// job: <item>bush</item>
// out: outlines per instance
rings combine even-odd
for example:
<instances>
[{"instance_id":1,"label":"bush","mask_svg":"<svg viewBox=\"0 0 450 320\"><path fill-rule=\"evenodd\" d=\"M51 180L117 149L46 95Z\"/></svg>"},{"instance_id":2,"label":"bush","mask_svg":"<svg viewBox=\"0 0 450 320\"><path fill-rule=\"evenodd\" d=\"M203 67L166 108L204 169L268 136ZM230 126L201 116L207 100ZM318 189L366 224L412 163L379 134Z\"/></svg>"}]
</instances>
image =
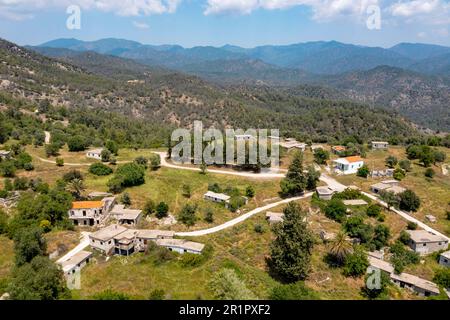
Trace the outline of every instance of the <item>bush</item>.
<instances>
[{"instance_id":1,"label":"bush","mask_svg":"<svg viewBox=\"0 0 450 320\"><path fill-rule=\"evenodd\" d=\"M123 190L126 187L130 187L140 185L145 183L145 169L141 166L135 163L129 163L119 167L116 171L115 175L108 183L111 192L115 192Z\"/></svg>"},{"instance_id":2,"label":"bush","mask_svg":"<svg viewBox=\"0 0 450 320\"><path fill-rule=\"evenodd\" d=\"M205 215L204 220L209 223L213 223L214 221L214 213L212 209L208 208L205 213Z\"/></svg>"},{"instance_id":3,"label":"bush","mask_svg":"<svg viewBox=\"0 0 450 320\"><path fill-rule=\"evenodd\" d=\"M130 206L132 202L130 195L126 192L122 195L121 199L121 203L126 206Z\"/></svg>"},{"instance_id":4,"label":"bush","mask_svg":"<svg viewBox=\"0 0 450 320\"><path fill-rule=\"evenodd\" d=\"M143 166L146 170L148 167L148 159L144 158L146 157L140 156L138 157L133 161L137 164Z\"/></svg>"},{"instance_id":5,"label":"bush","mask_svg":"<svg viewBox=\"0 0 450 320\"><path fill-rule=\"evenodd\" d=\"M0 175L4 177L14 177L16 172L16 168L13 161L9 160L4 161L0 162Z\"/></svg>"},{"instance_id":6,"label":"bush","mask_svg":"<svg viewBox=\"0 0 450 320\"><path fill-rule=\"evenodd\" d=\"M74 180L83 180L84 178L81 172L77 170L71 170L63 175L63 181L68 182L70 182Z\"/></svg>"},{"instance_id":7,"label":"bush","mask_svg":"<svg viewBox=\"0 0 450 320\"><path fill-rule=\"evenodd\" d=\"M186 204L182 209L178 217L178 220L187 226L194 226L197 220L196 214L197 206L195 205Z\"/></svg>"},{"instance_id":8,"label":"bush","mask_svg":"<svg viewBox=\"0 0 450 320\"><path fill-rule=\"evenodd\" d=\"M358 277L366 273L367 268L369 267L369 263L366 252L360 247L357 247L354 252L347 257L343 270L344 276Z\"/></svg>"},{"instance_id":9,"label":"bush","mask_svg":"<svg viewBox=\"0 0 450 320\"><path fill-rule=\"evenodd\" d=\"M390 251L392 255L391 259L391 263L392 263L394 267L394 271L398 274L402 273L404 269L407 265L420 263L420 256L416 252L406 249L402 242L397 241L390 247Z\"/></svg>"},{"instance_id":10,"label":"bush","mask_svg":"<svg viewBox=\"0 0 450 320\"><path fill-rule=\"evenodd\" d=\"M370 172L370 170L368 166L366 165L364 165L360 168L359 168L357 172L357 176L361 177L366 178L369 176Z\"/></svg>"},{"instance_id":11,"label":"bush","mask_svg":"<svg viewBox=\"0 0 450 320\"><path fill-rule=\"evenodd\" d=\"M399 241L405 245L408 245L411 238L410 234L405 231L402 231L398 239Z\"/></svg>"},{"instance_id":12,"label":"bush","mask_svg":"<svg viewBox=\"0 0 450 320\"><path fill-rule=\"evenodd\" d=\"M234 270L230 269L222 269L214 274L209 284L215 298L222 300L254 300L258 298L249 290L244 282L239 278Z\"/></svg>"},{"instance_id":13,"label":"bush","mask_svg":"<svg viewBox=\"0 0 450 320\"><path fill-rule=\"evenodd\" d=\"M149 160L150 158L150 164L151 170L155 171L159 169L161 165L161 159L159 154L151 154Z\"/></svg>"},{"instance_id":14,"label":"bush","mask_svg":"<svg viewBox=\"0 0 450 320\"><path fill-rule=\"evenodd\" d=\"M148 216L152 214L156 211L156 206L154 201L150 199L148 200L147 200L144 206L143 211L144 215Z\"/></svg>"},{"instance_id":15,"label":"bush","mask_svg":"<svg viewBox=\"0 0 450 320\"><path fill-rule=\"evenodd\" d=\"M23 168L27 171L31 171L34 170L34 165L31 163L28 163L24 164Z\"/></svg>"},{"instance_id":16,"label":"bush","mask_svg":"<svg viewBox=\"0 0 450 320\"><path fill-rule=\"evenodd\" d=\"M149 295L148 300L164 300L165 298L165 291L161 289L154 289Z\"/></svg>"},{"instance_id":17,"label":"bush","mask_svg":"<svg viewBox=\"0 0 450 320\"><path fill-rule=\"evenodd\" d=\"M164 218L168 216L169 207L168 206L165 202L160 202L156 208L156 216L159 220L160 219Z\"/></svg>"},{"instance_id":18,"label":"bush","mask_svg":"<svg viewBox=\"0 0 450 320\"><path fill-rule=\"evenodd\" d=\"M437 270L434 276L433 281L444 288L450 288L450 268L444 268L446 269L441 269Z\"/></svg>"},{"instance_id":19,"label":"bush","mask_svg":"<svg viewBox=\"0 0 450 320\"><path fill-rule=\"evenodd\" d=\"M130 298L127 294L114 291L110 289L109 289L102 292L98 293L93 296L93 299L98 300L130 300Z\"/></svg>"},{"instance_id":20,"label":"bush","mask_svg":"<svg viewBox=\"0 0 450 320\"><path fill-rule=\"evenodd\" d=\"M400 168L407 172L410 172L412 168L411 167L411 163L410 161L405 159L406 160L401 160L399 163Z\"/></svg>"},{"instance_id":21,"label":"bush","mask_svg":"<svg viewBox=\"0 0 450 320\"><path fill-rule=\"evenodd\" d=\"M336 221L341 223L345 220L346 216L347 209L345 205L342 200L338 199L332 199L328 204L325 209L325 214L328 218Z\"/></svg>"},{"instance_id":22,"label":"bush","mask_svg":"<svg viewBox=\"0 0 450 320\"><path fill-rule=\"evenodd\" d=\"M60 167L64 166L64 159L60 158L56 158L56 164L59 168Z\"/></svg>"},{"instance_id":23,"label":"bush","mask_svg":"<svg viewBox=\"0 0 450 320\"><path fill-rule=\"evenodd\" d=\"M235 212L240 208L246 204L246 199L240 196L234 196L230 199L229 204L229 206L228 207L231 212Z\"/></svg>"},{"instance_id":24,"label":"bush","mask_svg":"<svg viewBox=\"0 0 450 320\"><path fill-rule=\"evenodd\" d=\"M398 163L398 159L396 157L392 156L388 156L385 161L386 165L390 168L394 168Z\"/></svg>"},{"instance_id":25,"label":"bush","mask_svg":"<svg viewBox=\"0 0 450 320\"><path fill-rule=\"evenodd\" d=\"M393 177L394 179L400 181L404 179L406 175L404 170L399 168L397 168L394 170Z\"/></svg>"},{"instance_id":26,"label":"bush","mask_svg":"<svg viewBox=\"0 0 450 320\"><path fill-rule=\"evenodd\" d=\"M418 227L417 223L410 221L407 224L407 229L410 230L416 230Z\"/></svg>"},{"instance_id":27,"label":"bush","mask_svg":"<svg viewBox=\"0 0 450 320\"><path fill-rule=\"evenodd\" d=\"M264 233L264 227L260 224L256 224L254 227L254 231L257 233L261 234Z\"/></svg>"},{"instance_id":28,"label":"bush","mask_svg":"<svg viewBox=\"0 0 450 320\"><path fill-rule=\"evenodd\" d=\"M253 198L255 195L255 188L254 190L253 186L247 186L246 191L245 193L248 198Z\"/></svg>"},{"instance_id":29,"label":"bush","mask_svg":"<svg viewBox=\"0 0 450 320\"><path fill-rule=\"evenodd\" d=\"M101 153L101 161L104 162L110 162L113 158L111 152L107 149L103 149Z\"/></svg>"},{"instance_id":30,"label":"bush","mask_svg":"<svg viewBox=\"0 0 450 320\"><path fill-rule=\"evenodd\" d=\"M431 179L434 178L435 174L435 171L431 168L427 168L425 171L424 175L426 176L424 177L431 178Z\"/></svg>"},{"instance_id":31,"label":"bush","mask_svg":"<svg viewBox=\"0 0 450 320\"><path fill-rule=\"evenodd\" d=\"M382 210L381 206L380 206L376 204L373 204L369 206L366 211L367 216L377 218L381 215Z\"/></svg>"},{"instance_id":32,"label":"bush","mask_svg":"<svg viewBox=\"0 0 450 320\"><path fill-rule=\"evenodd\" d=\"M89 172L97 176L105 176L110 175L113 171L111 168L104 164L99 162L92 164L89 168Z\"/></svg>"},{"instance_id":33,"label":"bush","mask_svg":"<svg viewBox=\"0 0 450 320\"><path fill-rule=\"evenodd\" d=\"M70 152L75 152L84 151L88 145L87 141L86 140L83 136L78 135L70 138L69 139L67 142L68 146Z\"/></svg>"}]
</instances>

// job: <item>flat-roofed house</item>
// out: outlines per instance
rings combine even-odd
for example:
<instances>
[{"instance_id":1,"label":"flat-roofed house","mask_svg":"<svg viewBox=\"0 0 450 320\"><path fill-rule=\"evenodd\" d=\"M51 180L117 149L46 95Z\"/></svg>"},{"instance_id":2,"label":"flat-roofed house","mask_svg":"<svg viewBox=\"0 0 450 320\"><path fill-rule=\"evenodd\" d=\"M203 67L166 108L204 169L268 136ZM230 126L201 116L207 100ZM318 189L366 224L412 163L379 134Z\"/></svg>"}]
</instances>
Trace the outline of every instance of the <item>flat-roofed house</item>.
<instances>
[{"instance_id":1,"label":"flat-roofed house","mask_svg":"<svg viewBox=\"0 0 450 320\"><path fill-rule=\"evenodd\" d=\"M68 259L60 263L62 269L65 276L68 276L75 273L77 270L81 270L90 260L93 254L92 252L82 250L74 255Z\"/></svg>"},{"instance_id":2,"label":"flat-roofed house","mask_svg":"<svg viewBox=\"0 0 450 320\"><path fill-rule=\"evenodd\" d=\"M101 156L103 150L105 150L102 148L98 148L100 149L95 149L87 151L86 156L86 157L98 160L101 160L102 157Z\"/></svg>"},{"instance_id":3,"label":"flat-roofed house","mask_svg":"<svg viewBox=\"0 0 450 320\"><path fill-rule=\"evenodd\" d=\"M364 166L364 160L359 156L350 156L352 157L341 158L334 160L333 161L335 171L336 171L345 175L349 174L353 174L357 173L358 169Z\"/></svg>"},{"instance_id":4,"label":"flat-roofed house","mask_svg":"<svg viewBox=\"0 0 450 320\"><path fill-rule=\"evenodd\" d=\"M372 141L371 144L372 149L388 149L389 145L389 143L384 141Z\"/></svg>"},{"instance_id":5,"label":"flat-roofed house","mask_svg":"<svg viewBox=\"0 0 450 320\"><path fill-rule=\"evenodd\" d=\"M142 210L128 209L123 205L115 205L111 211L110 214L112 218L116 219L119 223L119 224L126 225L137 225L140 221L142 217Z\"/></svg>"},{"instance_id":6,"label":"flat-roofed house","mask_svg":"<svg viewBox=\"0 0 450 320\"><path fill-rule=\"evenodd\" d=\"M398 185L400 183L396 180L388 180L372 185L371 187L371 191L376 194L380 194L382 192L391 192L397 195L405 191L406 191L406 189Z\"/></svg>"},{"instance_id":7,"label":"flat-roofed house","mask_svg":"<svg viewBox=\"0 0 450 320\"><path fill-rule=\"evenodd\" d=\"M115 245L114 238L120 234L128 230L128 229L122 226L115 224L113 224L89 235L90 242L90 246L94 249L98 250L106 254L110 254L114 251Z\"/></svg>"},{"instance_id":8,"label":"flat-roofed house","mask_svg":"<svg viewBox=\"0 0 450 320\"><path fill-rule=\"evenodd\" d=\"M138 232L137 230L129 229L126 230L118 234L113 238L114 244L114 254L126 256L128 256L132 254L137 250L135 249L136 243L136 239Z\"/></svg>"},{"instance_id":9,"label":"flat-roofed house","mask_svg":"<svg viewBox=\"0 0 450 320\"><path fill-rule=\"evenodd\" d=\"M288 139L290 140L286 139L286 141L280 142L279 145L284 148L289 149L289 150L294 148L297 149L301 150L303 153L306 149L307 145L304 143L299 142L295 139L293 138Z\"/></svg>"},{"instance_id":10,"label":"flat-roofed house","mask_svg":"<svg viewBox=\"0 0 450 320\"><path fill-rule=\"evenodd\" d=\"M344 146L333 146L331 149L334 154L338 154L342 152L346 151L346 147Z\"/></svg>"},{"instance_id":11,"label":"flat-roofed house","mask_svg":"<svg viewBox=\"0 0 450 320\"><path fill-rule=\"evenodd\" d=\"M205 245L203 244L189 241L180 239L159 239L156 241L157 245L168 248L170 251L174 251L182 254L184 253L201 254L202 250L203 250Z\"/></svg>"},{"instance_id":12,"label":"flat-roofed house","mask_svg":"<svg viewBox=\"0 0 450 320\"><path fill-rule=\"evenodd\" d=\"M450 267L450 251L447 251L440 254L439 264L444 266L446 267Z\"/></svg>"},{"instance_id":13,"label":"flat-roofed house","mask_svg":"<svg viewBox=\"0 0 450 320\"><path fill-rule=\"evenodd\" d=\"M213 191L208 191L208 192L204 194L204 199L207 200L219 203L223 203L228 204L231 197L225 194L212 192Z\"/></svg>"},{"instance_id":14,"label":"flat-roofed house","mask_svg":"<svg viewBox=\"0 0 450 320\"><path fill-rule=\"evenodd\" d=\"M407 273L402 273L398 275L394 273L391 273L391 281L398 285L399 287L408 289L417 293L418 295L427 297L430 296L439 295L440 293L439 287L434 283L432 282Z\"/></svg>"},{"instance_id":15,"label":"flat-roofed house","mask_svg":"<svg viewBox=\"0 0 450 320\"><path fill-rule=\"evenodd\" d=\"M320 144L312 144L311 146L311 150L314 151L318 149L322 149L325 150L324 146Z\"/></svg>"},{"instance_id":16,"label":"flat-roofed house","mask_svg":"<svg viewBox=\"0 0 450 320\"><path fill-rule=\"evenodd\" d=\"M430 232L423 230L408 230L406 231L410 236L410 240L408 244L414 251L422 255L426 255L437 251L444 250L448 249L448 240L440 236L434 234Z\"/></svg>"},{"instance_id":17,"label":"flat-roofed house","mask_svg":"<svg viewBox=\"0 0 450 320\"><path fill-rule=\"evenodd\" d=\"M155 242L160 239L172 239L176 233L172 231L160 230L137 230L136 240L137 244L137 247L139 251L143 251L147 248L150 241Z\"/></svg>"},{"instance_id":18,"label":"flat-roofed house","mask_svg":"<svg viewBox=\"0 0 450 320\"><path fill-rule=\"evenodd\" d=\"M270 211L266 213L266 218L270 224L280 223L284 221L284 213L281 213L271 212Z\"/></svg>"},{"instance_id":19,"label":"flat-roofed house","mask_svg":"<svg viewBox=\"0 0 450 320\"><path fill-rule=\"evenodd\" d=\"M77 201L72 203L72 207L69 211L69 219L73 221L76 226L90 226L99 225L101 222L101 217L104 212L104 201Z\"/></svg>"}]
</instances>

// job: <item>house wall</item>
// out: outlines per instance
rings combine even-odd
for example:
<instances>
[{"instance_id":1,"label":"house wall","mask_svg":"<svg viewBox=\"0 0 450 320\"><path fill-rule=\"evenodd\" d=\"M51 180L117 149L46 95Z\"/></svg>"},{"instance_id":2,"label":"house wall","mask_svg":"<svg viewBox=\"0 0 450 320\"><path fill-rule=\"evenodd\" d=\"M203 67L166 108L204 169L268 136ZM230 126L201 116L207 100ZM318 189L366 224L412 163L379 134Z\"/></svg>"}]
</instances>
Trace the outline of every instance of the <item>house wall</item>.
<instances>
[{"instance_id":1,"label":"house wall","mask_svg":"<svg viewBox=\"0 0 450 320\"><path fill-rule=\"evenodd\" d=\"M445 257L441 255L439 260L439 264L444 266L446 267L450 267L450 259Z\"/></svg>"},{"instance_id":2,"label":"house wall","mask_svg":"<svg viewBox=\"0 0 450 320\"><path fill-rule=\"evenodd\" d=\"M167 247L169 250L180 253L181 254L187 253L196 254L201 254L201 252L196 251L188 249L181 248L177 247L169 247L171 246Z\"/></svg>"},{"instance_id":3,"label":"house wall","mask_svg":"<svg viewBox=\"0 0 450 320\"><path fill-rule=\"evenodd\" d=\"M88 262L89 264L90 258L89 256L88 258L79 263L75 266L66 272L65 275L67 276L71 274L75 273L78 268L81 270L85 266L86 266Z\"/></svg>"},{"instance_id":4,"label":"house wall","mask_svg":"<svg viewBox=\"0 0 450 320\"><path fill-rule=\"evenodd\" d=\"M69 217L72 219L79 219L79 218L83 219L90 218L94 218L98 215L103 213L103 208L88 208L86 209L71 209L69 212Z\"/></svg>"},{"instance_id":5,"label":"house wall","mask_svg":"<svg viewBox=\"0 0 450 320\"><path fill-rule=\"evenodd\" d=\"M422 255L430 254L431 253L442 250L446 250L448 246L448 242L446 241L439 242L423 243L415 243L415 242L411 240L410 243L410 247L416 252Z\"/></svg>"},{"instance_id":6,"label":"house wall","mask_svg":"<svg viewBox=\"0 0 450 320\"><path fill-rule=\"evenodd\" d=\"M113 238L106 241L90 238L90 246L95 249L98 250L99 250L105 253L109 253L115 246Z\"/></svg>"},{"instance_id":7,"label":"house wall","mask_svg":"<svg viewBox=\"0 0 450 320\"><path fill-rule=\"evenodd\" d=\"M437 293L431 292L422 288L416 286L405 282L394 279L392 279L393 282L400 287L408 289L416 293L420 296L430 296L437 295Z\"/></svg>"},{"instance_id":8,"label":"house wall","mask_svg":"<svg viewBox=\"0 0 450 320\"><path fill-rule=\"evenodd\" d=\"M376 144L372 143L372 148L375 149L387 149L388 147L388 145L386 144Z\"/></svg>"},{"instance_id":9,"label":"house wall","mask_svg":"<svg viewBox=\"0 0 450 320\"><path fill-rule=\"evenodd\" d=\"M95 153L91 153L89 152L85 155L89 158L98 159L96 160L101 160L101 154Z\"/></svg>"}]
</instances>

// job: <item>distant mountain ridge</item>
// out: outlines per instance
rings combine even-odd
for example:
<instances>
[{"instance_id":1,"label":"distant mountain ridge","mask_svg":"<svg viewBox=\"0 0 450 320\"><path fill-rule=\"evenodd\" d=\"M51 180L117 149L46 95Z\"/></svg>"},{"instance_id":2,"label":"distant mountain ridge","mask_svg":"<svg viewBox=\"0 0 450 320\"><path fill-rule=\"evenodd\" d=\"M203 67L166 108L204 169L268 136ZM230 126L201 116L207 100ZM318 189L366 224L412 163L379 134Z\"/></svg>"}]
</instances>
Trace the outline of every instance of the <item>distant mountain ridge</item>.
<instances>
[{"instance_id":1,"label":"distant mountain ridge","mask_svg":"<svg viewBox=\"0 0 450 320\"><path fill-rule=\"evenodd\" d=\"M188 65L204 62L228 60L260 60L265 63L283 68L296 69L315 74L338 74L346 72L369 70L381 65L404 68L418 71L423 70L434 75L436 71L434 66L439 65L439 57L450 53L450 47L425 44L402 43L390 48L372 47L347 44L335 41L321 41L301 43L289 45L273 45L261 46L249 49L231 45L219 47L206 46L186 48L176 45L146 45L133 41L111 38L94 41L82 41L75 39L59 39L44 43L39 47L63 48L78 51L93 51L104 54L108 54L136 60L146 64L162 66L175 69L182 70ZM444 75L450 76L447 71L450 67L450 63L445 62L444 69Z\"/></svg>"}]
</instances>

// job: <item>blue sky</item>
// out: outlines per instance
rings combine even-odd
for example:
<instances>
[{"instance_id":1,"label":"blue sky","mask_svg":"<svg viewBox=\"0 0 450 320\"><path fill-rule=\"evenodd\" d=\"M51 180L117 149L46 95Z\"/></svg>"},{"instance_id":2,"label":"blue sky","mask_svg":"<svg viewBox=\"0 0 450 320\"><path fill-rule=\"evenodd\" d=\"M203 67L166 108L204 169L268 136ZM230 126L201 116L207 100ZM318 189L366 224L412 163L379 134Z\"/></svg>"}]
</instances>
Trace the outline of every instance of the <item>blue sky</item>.
<instances>
[{"instance_id":1,"label":"blue sky","mask_svg":"<svg viewBox=\"0 0 450 320\"><path fill-rule=\"evenodd\" d=\"M221 46L227 43L247 47L268 44L287 44L301 42L323 40L332 40L363 45L389 47L400 42L415 42L432 43L450 46L450 0L78 0L0 0L0 37L4 38L22 45L27 44L35 45L57 38L76 38L84 40L94 40L110 37L130 39L149 44L179 44L186 47L201 45ZM81 9L81 30L66 29L67 7L73 4L79 5ZM381 20L381 29L369 30L366 24L368 18L367 9L379 8Z\"/></svg>"}]
</instances>

